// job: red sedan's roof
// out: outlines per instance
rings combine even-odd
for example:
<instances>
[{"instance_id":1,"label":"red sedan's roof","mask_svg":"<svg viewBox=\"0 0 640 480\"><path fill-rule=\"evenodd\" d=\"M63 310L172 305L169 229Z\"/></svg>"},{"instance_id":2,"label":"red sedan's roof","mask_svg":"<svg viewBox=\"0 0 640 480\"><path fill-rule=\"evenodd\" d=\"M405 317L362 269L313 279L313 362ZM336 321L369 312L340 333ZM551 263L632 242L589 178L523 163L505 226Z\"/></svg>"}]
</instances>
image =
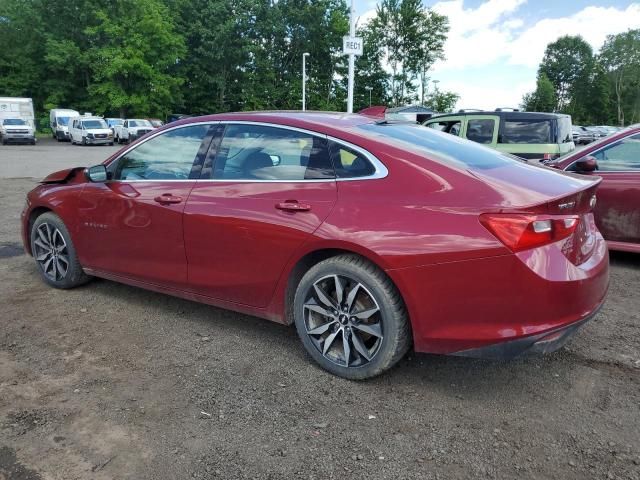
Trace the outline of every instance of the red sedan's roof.
<instances>
[{"instance_id":1,"label":"red sedan's roof","mask_svg":"<svg viewBox=\"0 0 640 480\"><path fill-rule=\"evenodd\" d=\"M341 112L299 111L257 111L249 112L224 113L184 119L170 124L172 126L197 122L230 120L241 121L254 121L278 124L301 128L305 128L323 133L329 133L364 124L375 122L375 119L365 116L357 114L350 114Z\"/></svg>"}]
</instances>

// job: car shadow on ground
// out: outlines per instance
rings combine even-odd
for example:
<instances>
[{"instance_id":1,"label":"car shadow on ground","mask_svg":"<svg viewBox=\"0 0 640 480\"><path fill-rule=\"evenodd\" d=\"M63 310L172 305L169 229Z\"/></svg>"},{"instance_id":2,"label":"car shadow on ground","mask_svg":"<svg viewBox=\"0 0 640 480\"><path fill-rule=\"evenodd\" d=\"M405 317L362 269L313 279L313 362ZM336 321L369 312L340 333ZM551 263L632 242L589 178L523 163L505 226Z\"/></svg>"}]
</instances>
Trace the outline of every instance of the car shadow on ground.
<instances>
[{"instance_id":1,"label":"car shadow on ground","mask_svg":"<svg viewBox=\"0 0 640 480\"><path fill-rule=\"evenodd\" d=\"M640 254L628 252L610 251L610 261L611 265L626 267L634 269L640 269Z\"/></svg>"}]
</instances>

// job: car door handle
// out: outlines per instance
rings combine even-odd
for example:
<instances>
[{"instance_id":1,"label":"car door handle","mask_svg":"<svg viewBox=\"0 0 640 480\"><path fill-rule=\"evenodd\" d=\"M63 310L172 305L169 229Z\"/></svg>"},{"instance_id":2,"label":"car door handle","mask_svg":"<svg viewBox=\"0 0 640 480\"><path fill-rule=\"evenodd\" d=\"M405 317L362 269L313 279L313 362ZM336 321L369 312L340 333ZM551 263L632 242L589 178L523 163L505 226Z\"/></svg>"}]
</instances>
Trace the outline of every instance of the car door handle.
<instances>
[{"instance_id":1,"label":"car door handle","mask_svg":"<svg viewBox=\"0 0 640 480\"><path fill-rule=\"evenodd\" d=\"M311 205L300 203L295 200L288 200L275 205L276 209L292 212L298 212L307 211L311 210Z\"/></svg>"},{"instance_id":2,"label":"car door handle","mask_svg":"<svg viewBox=\"0 0 640 480\"><path fill-rule=\"evenodd\" d=\"M182 197L178 196L174 196L173 194L166 193L161 195L154 198L154 201L161 204L177 204L182 202Z\"/></svg>"}]
</instances>

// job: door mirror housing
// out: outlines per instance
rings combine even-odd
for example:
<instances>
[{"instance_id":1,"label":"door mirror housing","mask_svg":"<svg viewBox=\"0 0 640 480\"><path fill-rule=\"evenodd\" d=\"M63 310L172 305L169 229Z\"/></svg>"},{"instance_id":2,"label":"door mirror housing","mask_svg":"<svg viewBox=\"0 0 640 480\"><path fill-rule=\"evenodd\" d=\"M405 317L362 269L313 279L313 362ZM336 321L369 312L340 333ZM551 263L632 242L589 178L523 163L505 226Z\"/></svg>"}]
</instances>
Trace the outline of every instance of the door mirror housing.
<instances>
[{"instance_id":1,"label":"door mirror housing","mask_svg":"<svg viewBox=\"0 0 640 480\"><path fill-rule=\"evenodd\" d=\"M576 170L582 172L592 172L598 169L598 163L596 158L592 156L586 156L576 162Z\"/></svg>"},{"instance_id":2,"label":"door mirror housing","mask_svg":"<svg viewBox=\"0 0 640 480\"><path fill-rule=\"evenodd\" d=\"M105 165L100 164L87 168L86 175L89 181L96 183L105 182L108 178L107 171Z\"/></svg>"}]
</instances>

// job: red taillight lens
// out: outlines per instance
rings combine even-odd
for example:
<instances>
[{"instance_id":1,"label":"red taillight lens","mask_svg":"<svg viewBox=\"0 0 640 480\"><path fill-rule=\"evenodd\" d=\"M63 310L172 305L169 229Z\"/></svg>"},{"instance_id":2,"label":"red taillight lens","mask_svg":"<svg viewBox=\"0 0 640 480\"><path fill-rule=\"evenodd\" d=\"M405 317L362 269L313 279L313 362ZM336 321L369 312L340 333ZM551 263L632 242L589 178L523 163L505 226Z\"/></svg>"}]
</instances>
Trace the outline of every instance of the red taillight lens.
<instances>
[{"instance_id":1,"label":"red taillight lens","mask_svg":"<svg viewBox=\"0 0 640 480\"><path fill-rule=\"evenodd\" d=\"M576 230L579 222L579 217L574 215L558 216L523 214L482 214L479 221L512 251L516 252L552 243L568 237Z\"/></svg>"}]
</instances>

